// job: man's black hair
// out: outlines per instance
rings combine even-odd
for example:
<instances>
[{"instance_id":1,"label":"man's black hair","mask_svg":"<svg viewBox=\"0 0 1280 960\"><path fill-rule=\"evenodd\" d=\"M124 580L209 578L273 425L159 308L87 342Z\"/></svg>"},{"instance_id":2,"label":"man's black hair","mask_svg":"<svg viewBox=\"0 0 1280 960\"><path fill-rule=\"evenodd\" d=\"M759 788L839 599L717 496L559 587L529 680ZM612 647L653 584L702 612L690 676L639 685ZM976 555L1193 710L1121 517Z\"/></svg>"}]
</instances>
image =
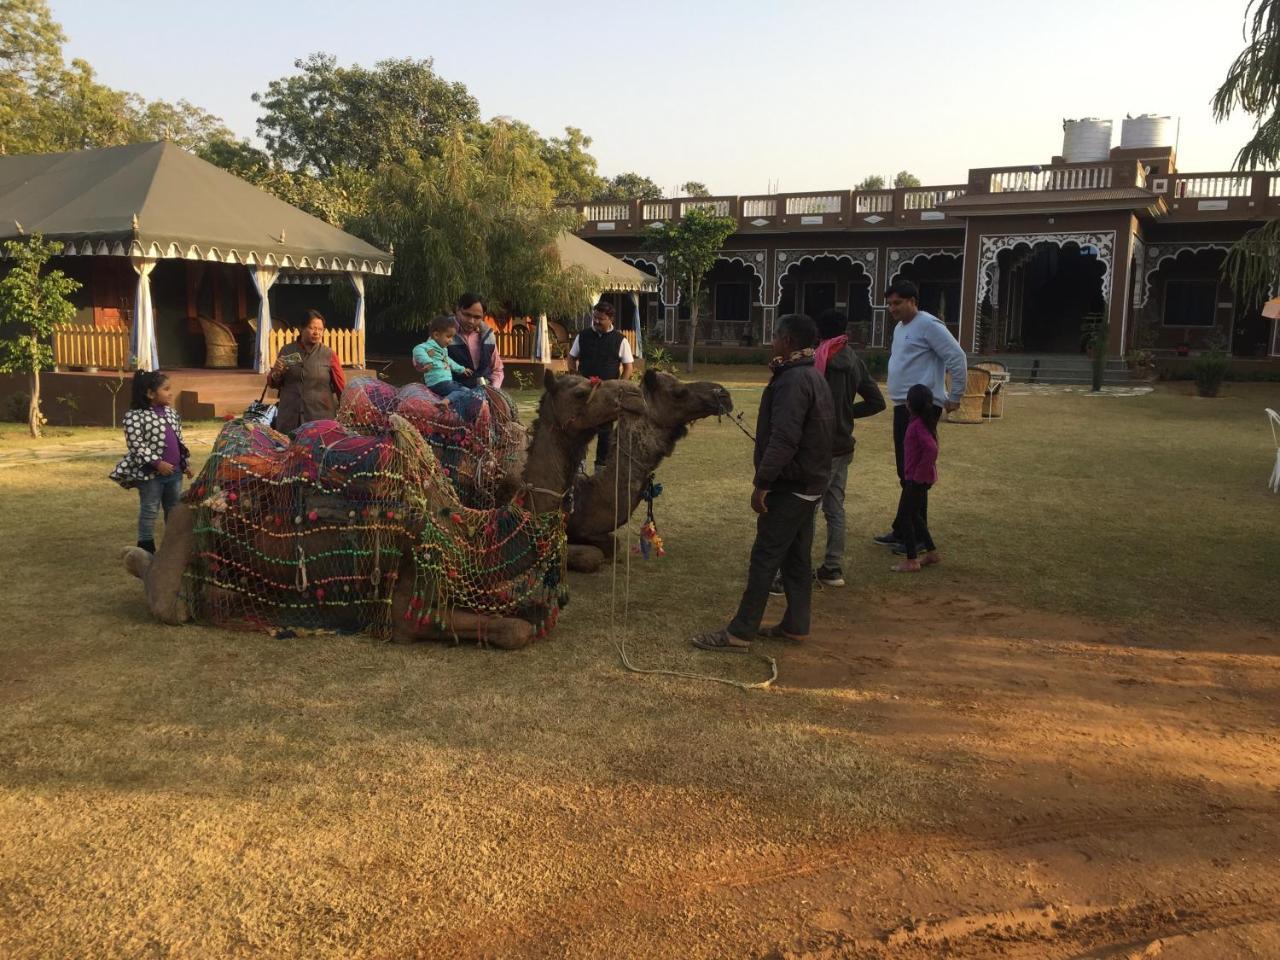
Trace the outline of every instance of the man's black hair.
<instances>
[{"instance_id":1,"label":"man's black hair","mask_svg":"<svg viewBox=\"0 0 1280 960\"><path fill-rule=\"evenodd\" d=\"M891 284L885 292L885 298L895 295L904 300L919 300L919 291L917 286L914 282L907 280L898 280Z\"/></svg>"},{"instance_id":2,"label":"man's black hair","mask_svg":"<svg viewBox=\"0 0 1280 960\"><path fill-rule=\"evenodd\" d=\"M483 299L479 294L472 292L465 292L459 296L456 302L456 310L464 310L478 303L484 308L485 304Z\"/></svg>"},{"instance_id":3,"label":"man's black hair","mask_svg":"<svg viewBox=\"0 0 1280 960\"><path fill-rule=\"evenodd\" d=\"M846 333L848 326L848 318L845 312L836 308L829 308L819 315L816 322L820 340L831 339Z\"/></svg>"},{"instance_id":4,"label":"man's black hair","mask_svg":"<svg viewBox=\"0 0 1280 960\"><path fill-rule=\"evenodd\" d=\"M612 303L602 300L592 308L592 312L599 312L611 318L615 316L615 309Z\"/></svg>"}]
</instances>

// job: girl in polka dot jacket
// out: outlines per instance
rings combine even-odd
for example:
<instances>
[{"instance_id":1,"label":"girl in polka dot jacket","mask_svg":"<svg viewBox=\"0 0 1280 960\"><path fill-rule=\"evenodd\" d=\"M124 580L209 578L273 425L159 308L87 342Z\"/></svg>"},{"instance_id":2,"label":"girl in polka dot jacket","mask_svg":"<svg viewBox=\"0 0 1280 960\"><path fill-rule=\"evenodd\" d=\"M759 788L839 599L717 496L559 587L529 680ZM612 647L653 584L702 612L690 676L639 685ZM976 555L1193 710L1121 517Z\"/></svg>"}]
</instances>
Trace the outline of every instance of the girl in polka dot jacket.
<instances>
[{"instance_id":1,"label":"girl in polka dot jacket","mask_svg":"<svg viewBox=\"0 0 1280 960\"><path fill-rule=\"evenodd\" d=\"M126 488L137 488L140 496L137 546L155 553L154 528L158 512L162 508L166 518L181 496L183 476L192 477L188 466L189 451L182 442L181 418L172 407L174 391L168 375L158 371L138 371L134 376L131 409L123 416L123 425L128 451L111 473L111 478Z\"/></svg>"}]
</instances>

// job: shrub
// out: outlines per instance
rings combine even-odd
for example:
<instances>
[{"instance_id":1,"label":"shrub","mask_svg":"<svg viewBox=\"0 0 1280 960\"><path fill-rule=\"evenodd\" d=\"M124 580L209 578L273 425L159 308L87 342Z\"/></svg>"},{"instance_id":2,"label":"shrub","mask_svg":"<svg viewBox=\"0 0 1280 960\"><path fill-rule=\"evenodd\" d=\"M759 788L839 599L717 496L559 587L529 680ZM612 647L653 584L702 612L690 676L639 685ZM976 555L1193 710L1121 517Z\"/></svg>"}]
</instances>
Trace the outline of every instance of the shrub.
<instances>
[{"instance_id":1,"label":"shrub","mask_svg":"<svg viewBox=\"0 0 1280 960\"><path fill-rule=\"evenodd\" d=\"M1230 359L1219 350L1210 350L1196 358L1192 366L1192 373L1200 397L1216 397L1224 380L1230 370Z\"/></svg>"}]
</instances>

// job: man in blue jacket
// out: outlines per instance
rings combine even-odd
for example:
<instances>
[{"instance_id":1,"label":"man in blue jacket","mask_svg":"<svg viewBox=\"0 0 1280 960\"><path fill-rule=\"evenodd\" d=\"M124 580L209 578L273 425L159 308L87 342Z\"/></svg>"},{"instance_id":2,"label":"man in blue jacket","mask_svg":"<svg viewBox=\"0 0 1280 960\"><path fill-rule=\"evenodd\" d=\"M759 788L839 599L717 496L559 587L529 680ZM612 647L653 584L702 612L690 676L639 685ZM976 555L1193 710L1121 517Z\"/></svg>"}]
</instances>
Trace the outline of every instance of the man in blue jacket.
<instances>
[{"instance_id":1,"label":"man in blue jacket","mask_svg":"<svg viewBox=\"0 0 1280 960\"><path fill-rule=\"evenodd\" d=\"M754 638L800 641L807 638L810 628L812 581L811 553L817 505L828 486L831 471L834 416L831 394L826 381L813 365L817 331L814 321L803 315L788 315L778 320L773 347L772 378L762 394L757 423L754 458L755 472L751 506L758 516L756 537L751 551L747 583L737 613L726 628L693 638L694 646L718 652L745 652ZM786 611L779 625L760 630L772 580L780 570L787 602Z\"/></svg>"},{"instance_id":2,"label":"man in blue jacket","mask_svg":"<svg viewBox=\"0 0 1280 960\"><path fill-rule=\"evenodd\" d=\"M895 321L887 377L889 400L893 405L895 458L899 483L903 481L903 444L909 419L906 401L907 391L917 383L929 386L935 400L933 417L935 426L944 409L949 412L958 408L966 386L967 358L963 349L940 319L918 308L919 291L911 281L897 281L885 292L887 311ZM895 523L894 530L874 538L875 542L906 552ZM951 374L951 390L946 391L945 376Z\"/></svg>"}]
</instances>

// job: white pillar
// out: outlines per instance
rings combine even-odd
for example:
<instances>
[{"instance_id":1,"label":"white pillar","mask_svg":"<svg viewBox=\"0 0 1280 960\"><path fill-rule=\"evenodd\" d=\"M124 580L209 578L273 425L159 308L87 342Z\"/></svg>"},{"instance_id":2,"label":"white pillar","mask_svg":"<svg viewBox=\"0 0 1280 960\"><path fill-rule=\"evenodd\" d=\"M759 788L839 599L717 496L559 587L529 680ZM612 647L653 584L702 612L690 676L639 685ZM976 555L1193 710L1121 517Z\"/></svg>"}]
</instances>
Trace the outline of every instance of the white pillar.
<instances>
[{"instance_id":1,"label":"white pillar","mask_svg":"<svg viewBox=\"0 0 1280 960\"><path fill-rule=\"evenodd\" d=\"M149 278L157 263L156 258L133 256L130 261L138 277L135 299L135 307L130 349L135 361L136 369L148 371L158 369L159 363L155 329L154 311Z\"/></svg>"},{"instance_id":2,"label":"white pillar","mask_svg":"<svg viewBox=\"0 0 1280 960\"><path fill-rule=\"evenodd\" d=\"M269 349L271 329L271 319L268 292L278 277L278 270L275 266L256 265L250 268L250 277L259 296L257 341L256 346L255 370L260 373L266 373L270 367L269 356Z\"/></svg>"},{"instance_id":3,"label":"white pillar","mask_svg":"<svg viewBox=\"0 0 1280 960\"><path fill-rule=\"evenodd\" d=\"M356 304L353 328L356 334L359 365L362 369L365 365L365 351L364 347L365 333L365 316L366 308L364 275L356 271L351 271L347 274L356 293Z\"/></svg>"}]
</instances>

